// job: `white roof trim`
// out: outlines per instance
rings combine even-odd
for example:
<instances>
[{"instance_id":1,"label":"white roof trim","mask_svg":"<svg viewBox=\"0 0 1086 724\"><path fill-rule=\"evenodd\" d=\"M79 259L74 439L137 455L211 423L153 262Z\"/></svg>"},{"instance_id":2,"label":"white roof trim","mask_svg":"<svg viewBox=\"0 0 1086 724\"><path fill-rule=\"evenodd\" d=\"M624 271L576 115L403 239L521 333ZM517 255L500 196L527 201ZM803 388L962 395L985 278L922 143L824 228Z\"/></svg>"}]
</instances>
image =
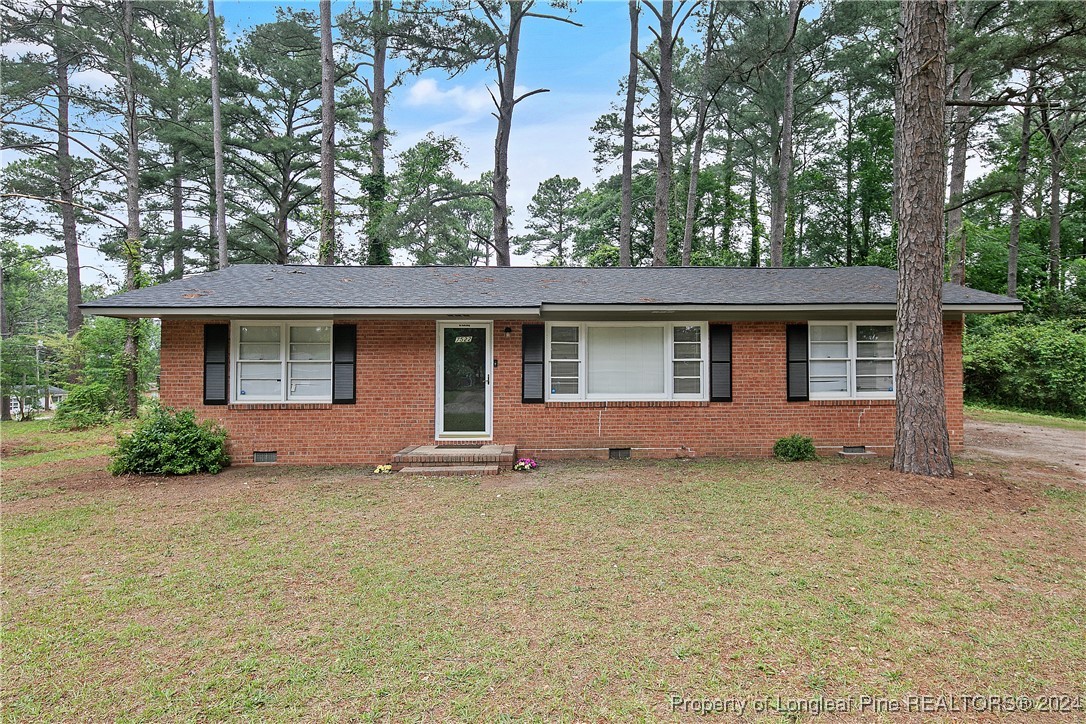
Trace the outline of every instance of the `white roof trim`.
<instances>
[{"instance_id":1,"label":"white roof trim","mask_svg":"<svg viewBox=\"0 0 1086 724\"><path fill-rule=\"evenodd\" d=\"M491 318L539 317L550 314L573 313L621 313L638 314L662 312L693 314L748 313L797 313L806 314L822 312L869 311L897 312L895 304L851 304L775 305L623 304L556 304L544 303L539 307L466 307L454 308L432 307L354 308L284 307L84 307L84 314L130 318L212 317L235 318L239 317L280 318L429 317L457 316ZM948 304L943 306L943 312L980 313L997 313L1022 311L1022 304Z\"/></svg>"},{"instance_id":2,"label":"white roof trim","mask_svg":"<svg viewBox=\"0 0 1086 724\"><path fill-rule=\"evenodd\" d=\"M164 318L183 317L305 318L320 318L329 319L363 317L446 317L450 316L479 317L539 317L540 309L532 307L508 308L504 307L482 308L399 307L389 308L328 308L306 307L91 307L83 307L84 314L90 315L120 317L145 317Z\"/></svg>"}]
</instances>

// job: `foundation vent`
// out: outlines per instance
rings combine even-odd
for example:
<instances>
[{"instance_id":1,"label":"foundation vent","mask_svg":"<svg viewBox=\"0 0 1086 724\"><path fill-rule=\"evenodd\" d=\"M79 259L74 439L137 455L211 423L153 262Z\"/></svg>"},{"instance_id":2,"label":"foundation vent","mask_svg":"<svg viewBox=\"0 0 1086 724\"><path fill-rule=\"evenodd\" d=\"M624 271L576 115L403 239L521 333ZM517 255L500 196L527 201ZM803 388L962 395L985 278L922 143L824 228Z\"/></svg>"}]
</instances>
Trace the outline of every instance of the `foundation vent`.
<instances>
[{"instance_id":1,"label":"foundation vent","mask_svg":"<svg viewBox=\"0 0 1086 724\"><path fill-rule=\"evenodd\" d=\"M609 459L616 460L627 460L631 458L631 448L609 448Z\"/></svg>"},{"instance_id":2,"label":"foundation vent","mask_svg":"<svg viewBox=\"0 0 1086 724\"><path fill-rule=\"evenodd\" d=\"M275 463L277 460L277 451L253 451L253 463Z\"/></svg>"},{"instance_id":3,"label":"foundation vent","mask_svg":"<svg viewBox=\"0 0 1086 724\"><path fill-rule=\"evenodd\" d=\"M862 454L866 453L866 446L862 445L857 446L843 446L842 452L849 454Z\"/></svg>"}]
</instances>

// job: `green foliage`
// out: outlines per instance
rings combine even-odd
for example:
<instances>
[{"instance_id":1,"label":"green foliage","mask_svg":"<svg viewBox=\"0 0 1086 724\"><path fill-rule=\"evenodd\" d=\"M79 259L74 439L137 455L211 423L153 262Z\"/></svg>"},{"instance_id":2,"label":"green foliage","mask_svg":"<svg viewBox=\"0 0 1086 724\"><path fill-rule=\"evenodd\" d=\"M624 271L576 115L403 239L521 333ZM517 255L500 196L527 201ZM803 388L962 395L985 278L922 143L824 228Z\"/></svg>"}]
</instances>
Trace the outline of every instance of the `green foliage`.
<instances>
[{"instance_id":1,"label":"green foliage","mask_svg":"<svg viewBox=\"0 0 1086 724\"><path fill-rule=\"evenodd\" d=\"M527 223L530 233L518 239L517 253L524 254L531 253L546 264L553 266L567 266L571 260L573 238L577 230L575 210L581 190L581 182L576 178L563 178L558 174L541 182L528 206L530 217Z\"/></svg>"},{"instance_id":2,"label":"green foliage","mask_svg":"<svg viewBox=\"0 0 1086 724\"><path fill-rule=\"evenodd\" d=\"M81 430L108 423L114 418L123 405L118 390L104 383L87 383L70 388L67 396L59 406L52 420L52 426L64 430Z\"/></svg>"},{"instance_id":3,"label":"green foliage","mask_svg":"<svg viewBox=\"0 0 1086 724\"><path fill-rule=\"evenodd\" d=\"M118 436L117 447L111 454L110 472L115 475L127 474L156 475L164 474L183 475L205 472L217 473L230 463L225 449L226 431L211 421L197 422L193 410L176 411L156 406L147 416L139 421L131 434Z\"/></svg>"},{"instance_id":4,"label":"green foliage","mask_svg":"<svg viewBox=\"0 0 1086 724\"><path fill-rule=\"evenodd\" d=\"M977 325L967 331L964 347L965 393L967 398L1023 409L1057 412L1083 416L1086 412L1086 322L1080 320L1052 320L1021 324L1000 320Z\"/></svg>"},{"instance_id":5,"label":"green foliage","mask_svg":"<svg viewBox=\"0 0 1086 724\"><path fill-rule=\"evenodd\" d=\"M774 445L773 451L776 458L785 461L799 461L814 460L818 458L812 438L798 434L779 439Z\"/></svg>"}]
</instances>

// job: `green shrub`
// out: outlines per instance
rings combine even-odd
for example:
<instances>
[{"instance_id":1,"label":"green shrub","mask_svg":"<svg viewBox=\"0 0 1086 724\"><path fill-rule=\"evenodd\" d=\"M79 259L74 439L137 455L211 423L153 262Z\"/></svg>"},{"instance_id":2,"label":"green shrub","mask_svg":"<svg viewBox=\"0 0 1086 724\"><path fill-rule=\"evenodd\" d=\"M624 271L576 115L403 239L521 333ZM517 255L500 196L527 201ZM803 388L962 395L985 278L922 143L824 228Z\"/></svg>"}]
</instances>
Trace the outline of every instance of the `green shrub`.
<instances>
[{"instance_id":1,"label":"green shrub","mask_svg":"<svg viewBox=\"0 0 1086 724\"><path fill-rule=\"evenodd\" d=\"M1086 328L1072 320L1049 321L1028 324L999 326L994 325L980 326L967 332L964 346L965 394L967 398L1023 409L1054 412L1082 416L1086 415Z\"/></svg>"},{"instance_id":2,"label":"green shrub","mask_svg":"<svg viewBox=\"0 0 1086 724\"><path fill-rule=\"evenodd\" d=\"M55 427L67 430L85 429L110 422L116 411L116 395L108 385L101 383L90 383L73 386L66 397L58 406L51 424Z\"/></svg>"},{"instance_id":3,"label":"green shrub","mask_svg":"<svg viewBox=\"0 0 1086 724\"><path fill-rule=\"evenodd\" d=\"M193 410L174 411L156 406L147 416L139 421L131 434L118 436L118 445L111 455L110 472L115 475L131 473L145 475L165 474L182 475L204 472L218 473L230 462L225 449L226 431L211 421L197 422Z\"/></svg>"},{"instance_id":4,"label":"green shrub","mask_svg":"<svg viewBox=\"0 0 1086 724\"><path fill-rule=\"evenodd\" d=\"M775 457L784 461L800 461L817 459L817 454L811 437L795 434L788 437L782 438L776 442L773 449Z\"/></svg>"}]
</instances>

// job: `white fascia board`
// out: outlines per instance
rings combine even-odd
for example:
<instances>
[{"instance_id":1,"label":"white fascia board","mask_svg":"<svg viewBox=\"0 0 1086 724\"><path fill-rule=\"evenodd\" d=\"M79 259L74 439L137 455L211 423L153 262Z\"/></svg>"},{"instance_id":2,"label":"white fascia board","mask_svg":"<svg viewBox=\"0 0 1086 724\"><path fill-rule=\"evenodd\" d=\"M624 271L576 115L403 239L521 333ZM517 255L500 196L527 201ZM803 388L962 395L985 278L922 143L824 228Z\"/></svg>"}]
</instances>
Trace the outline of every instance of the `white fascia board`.
<instances>
[{"instance_id":1,"label":"white fascia board","mask_svg":"<svg viewBox=\"0 0 1086 724\"><path fill-rule=\"evenodd\" d=\"M129 318L255 318L278 319L307 318L336 319L368 317L471 318L491 318L538 317L541 311L535 307L505 308L424 308L412 307L390 308L321 308L311 307L293 308L215 307L194 308L131 307L83 307L84 315Z\"/></svg>"},{"instance_id":2,"label":"white fascia board","mask_svg":"<svg viewBox=\"0 0 1086 724\"><path fill-rule=\"evenodd\" d=\"M542 314L579 313L645 313L666 312L715 313L820 312L875 311L887 311L896 312L897 305L876 303L860 304L764 305L716 305L682 304L671 305L663 304L597 304L593 305L561 304L553 304L543 303L541 310ZM943 312L989 313L1022 311L1022 305L1002 304L949 304L943 306Z\"/></svg>"}]
</instances>

